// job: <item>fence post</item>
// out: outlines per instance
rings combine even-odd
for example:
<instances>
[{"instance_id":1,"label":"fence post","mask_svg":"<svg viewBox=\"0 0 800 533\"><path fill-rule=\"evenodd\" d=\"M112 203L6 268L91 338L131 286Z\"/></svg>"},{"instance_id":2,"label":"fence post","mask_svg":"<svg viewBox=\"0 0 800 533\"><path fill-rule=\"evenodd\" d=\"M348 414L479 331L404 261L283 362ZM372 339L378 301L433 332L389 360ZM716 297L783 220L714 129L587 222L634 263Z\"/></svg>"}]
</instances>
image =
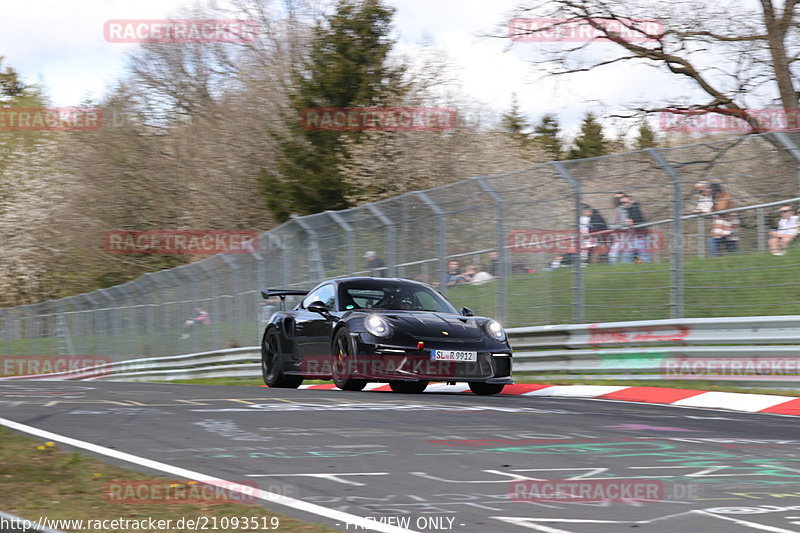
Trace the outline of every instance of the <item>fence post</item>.
<instances>
[{"instance_id":1,"label":"fence post","mask_svg":"<svg viewBox=\"0 0 800 533\"><path fill-rule=\"evenodd\" d=\"M355 262L355 254L354 250L355 246L354 241L354 229L344 218L339 212L328 210L323 212L335 221L334 222L346 232L347 254L347 273L352 275L356 271Z\"/></svg>"},{"instance_id":2,"label":"fence post","mask_svg":"<svg viewBox=\"0 0 800 533\"><path fill-rule=\"evenodd\" d=\"M698 247L698 257L702 258L706 258L706 251L705 249L706 245L705 222L705 218L701 216L697 218L697 225Z\"/></svg>"},{"instance_id":3,"label":"fence post","mask_svg":"<svg viewBox=\"0 0 800 533\"><path fill-rule=\"evenodd\" d=\"M439 238L438 247L438 252L439 288L443 292L447 290L447 255L446 248L447 243L446 228L444 219L445 213L437 203L424 192L420 191L415 193L431 210L434 214L436 220L438 237Z\"/></svg>"},{"instance_id":4,"label":"fence post","mask_svg":"<svg viewBox=\"0 0 800 533\"><path fill-rule=\"evenodd\" d=\"M181 299L181 295L180 291L181 281L175 272L171 269L166 269L158 272L157 276L162 277L168 280L168 285L163 288L162 293L166 296L162 299L162 303L166 305L165 311L169 311L172 316L172 320L168 319L161 323L168 324L172 321L175 321L182 326L184 320L188 313L184 312L184 304ZM170 336L163 346L170 346L168 353L176 354L181 353L181 336L175 334L176 332L172 331ZM167 289L172 289L172 296L168 299L166 298ZM176 309L180 310L179 315L176 315Z\"/></svg>"},{"instance_id":5,"label":"fence post","mask_svg":"<svg viewBox=\"0 0 800 533\"><path fill-rule=\"evenodd\" d=\"M800 164L800 148L785 132L773 132L768 135L771 135L778 140L779 144L794 158L796 162ZM798 181L798 195L800 195L800 179ZM798 172L798 178L800 178L800 171Z\"/></svg>"},{"instance_id":6,"label":"fence post","mask_svg":"<svg viewBox=\"0 0 800 533\"><path fill-rule=\"evenodd\" d=\"M131 323L128 315L128 328L123 327L126 321L124 310L130 307L131 296L125 283L112 287L112 289L116 289L118 293L117 303L115 305L115 311L114 315L116 320L119 324L119 341L116 343L117 347L117 354L121 360L129 355L129 345L133 341L134 333L131 329Z\"/></svg>"},{"instance_id":7,"label":"fence post","mask_svg":"<svg viewBox=\"0 0 800 533\"><path fill-rule=\"evenodd\" d=\"M238 339L234 340L240 343L244 337L244 322L242 312L242 299L241 268L234 259L230 257L226 254L222 254L222 258L232 272L234 280L233 309L233 313L232 320L236 325Z\"/></svg>"},{"instance_id":8,"label":"fence post","mask_svg":"<svg viewBox=\"0 0 800 533\"><path fill-rule=\"evenodd\" d=\"M581 189L580 184L573 174L560 162L554 161L548 162L556 171L572 188L574 192L575 206L575 213L576 251L576 259L573 264L573 322L579 324L584 322L585 308L585 283L582 268L582 264L580 252L580 218L582 210L582 206Z\"/></svg>"},{"instance_id":9,"label":"fence post","mask_svg":"<svg viewBox=\"0 0 800 533\"><path fill-rule=\"evenodd\" d=\"M193 265L184 265L175 268L174 270L177 275L186 277L191 285L192 310L199 305L199 299L198 282L199 280L193 270ZM192 335L190 341L192 352L198 352L198 335Z\"/></svg>"},{"instance_id":10,"label":"fence post","mask_svg":"<svg viewBox=\"0 0 800 533\"><path fill-rule=\"evenodd\" d=\"M670 318L684 318L684 297L682 251L682 214L681 175L666 159L661 152L653 148L648 148L644 150L649 153L658 166L662 168L672 180L673 193L672 197L673 211L672 215L673 221L672 250L670 264L671 277L670 300Z\"/></svg>"},{"instance_id":11,"label":"fence post","mask_svg":"<svg viewBox=\"0 0 800 533\"><path fill-rule=\"evenodd\" d=\"M473 180L495 201L496 207L496 244L498 252L498 263L500 267L499 272L494 272L498 279L497 288L496 317L501 323L505 321L507 304L506 291L507 265L507 252L505 240L505 200L488 182L485 177L474 177Z\"/></svg>"},{"instance_id":12,"label":"fence post","mask_svg":"<svg viewBox=\"0 0 800 533\"><path fill-rule=\"evenodd\" d=\"M110 320L113 305L115 300L108 289L99 289L94 291L105 298L107 307L103 312L103 320L105 341L104 343L105 347L104 354L115 360L113 356L114 331L113 320Z\"/></svg>"},{"instance_id":13,"label":"fence post","mask_svg":"<svg viewBox=\"0 0 800 533\"><path fill-rule=\"evenodd\" d=\"M365 206L381 223L385 227L387 244L386 247L386 263L389 269L388 274L391 277L395 277L398 275L397 268L397 252L396 225L376 204L366 204Z\"/></svg>"},{"instance_id":14,"label":"fence post","mask_svg":"<svg viewBox=\"0 0 800 533\"><path fill-rule=\"evenodd\" d=\"M309 260L312 272L316 274L312 281L315 284L323 280L325 276L324 266L321 255L321 251L317 232L300 216L292 213L291 218L306 234L310 240L309 255Z\"/></svg>"},{"instance_id":15,"label":"fence post","mask_svg":"<svg viewBox=\"0 0 800 533\"><path fill-rule=\"evenodd\" d=\"M156 330L155 326L156 320L155 314L158 307L157 300L157 295L160 294L160 284L155 273L145 273L144 278L149 281L148 291L150 298L144 298L146 308L146 327L146 337L148 340L148 351L154 353L160 353L160 343L156 336ZM154 351L154 349L159 349L159 352Z\"/></svg>"},{"instance_id":16,"label":"fence post","mask_svg":"<svg viewBox=\"0 0 800 533\"><path fill-rule=\"evenodd\" d=\"M256 266L256 285L255 308L253 311L255 315L255 338L259 340L260 336L262 310L262 303L261 290L268 288L266 283L264 269L261 267L266 263L264 257L256 251L251 253L250 255Z\"/></svg>"},{"instance_id":17,"label":"fence post","mask_svg":"<svg viewBox=\"0 0 800 533\"><path fill-rule=\"evenodd\" d=\"M761 252L766 252L766 227L764 209L762 208L756 208L757 241L758 251Z\"/></svg>"},{"instance_id":18,"label":"fence post","mask_svg":"<svg viewBox=\"0 0 800 533\"><path fill-rule=\"evenodd\" d=\"M209 312L211 323L211 344L214 349L222 346L218 341L219 326L218 326L221 316L219 302L219 288L218 277L213 275L213 269L206 265L206 261L201 261L196 263L203 271L206 277L209 281L209 292L211 296L207 311Z\"/></svg>"}]
</instances>

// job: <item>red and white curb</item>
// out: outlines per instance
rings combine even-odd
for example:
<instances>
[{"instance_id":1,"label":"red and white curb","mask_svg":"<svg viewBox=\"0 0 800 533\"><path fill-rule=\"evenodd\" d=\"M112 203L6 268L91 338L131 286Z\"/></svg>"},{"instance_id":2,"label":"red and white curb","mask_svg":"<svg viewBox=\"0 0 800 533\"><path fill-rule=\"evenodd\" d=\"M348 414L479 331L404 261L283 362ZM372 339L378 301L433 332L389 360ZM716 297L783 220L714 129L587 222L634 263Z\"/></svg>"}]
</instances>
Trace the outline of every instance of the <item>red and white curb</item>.
<instances>
[{"instance_id":1,"label":"red and white curb","mask_svg":"<svg viewBox=\"0 0 800 533\"><path fill-rule=\"evenodd\" d=\"M513 384L506 385L501 395L520 395L524 396L582 398L611 400L727 410L756 413L757 412L800 416L800 398L787 396L707 391L658 387L645 387L582 385ZM447 392L460 393L471 392L466 384L450 385L442 383L433 383L427 387L425 392ZM369 391L391 391L389 385L381 383L368 383L364 390ZM332 384L315 384L313 385L300 385L302 389L340 390Z\"/></svg>"}]
</instances>

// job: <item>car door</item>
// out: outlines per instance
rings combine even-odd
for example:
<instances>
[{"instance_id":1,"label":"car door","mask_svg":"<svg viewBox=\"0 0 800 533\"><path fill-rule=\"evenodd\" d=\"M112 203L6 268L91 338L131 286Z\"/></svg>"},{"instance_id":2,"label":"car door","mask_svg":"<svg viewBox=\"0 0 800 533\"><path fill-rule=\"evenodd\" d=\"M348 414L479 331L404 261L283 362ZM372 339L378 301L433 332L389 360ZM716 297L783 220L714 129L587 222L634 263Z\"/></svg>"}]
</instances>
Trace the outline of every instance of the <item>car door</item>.
<instances>
[{"instance_id":1,"label":"car door","mask_svg":"<svg viewBox=\"0 0 800 533\"><path fill-rule=\"evenodd\" d=\"M336 311L336 287L332 282L321 286L315 290L304 299L302 306L297 313L295 330L296 334L298 351L301 357L324 357L330 355L330 339L332 327L332 321L327 319L319 313L308 311L307 306L314 302L319 301L326 305L332 311Z\"/></svg>"}]
</instances>

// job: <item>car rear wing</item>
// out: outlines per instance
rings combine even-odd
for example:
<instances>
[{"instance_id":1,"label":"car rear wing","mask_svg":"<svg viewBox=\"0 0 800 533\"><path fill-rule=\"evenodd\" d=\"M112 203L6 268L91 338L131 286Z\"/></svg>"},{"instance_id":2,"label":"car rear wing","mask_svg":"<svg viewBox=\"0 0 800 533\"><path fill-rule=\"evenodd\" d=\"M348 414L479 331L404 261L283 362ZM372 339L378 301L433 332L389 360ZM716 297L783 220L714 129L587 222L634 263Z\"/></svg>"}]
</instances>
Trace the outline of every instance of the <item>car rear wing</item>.
<instances>
[{"instance_id":1,"label":"car rear wing","mask_svg":"<svg viewBox=\"0 0 800 533\"><path fill-rule=\"evenodd\" d=\"M281 309L284 309L285 305L285 298L288 296L306 296L310 292L305 290L287 289L262 289L261 292L262 297L266 300L275 297L279 297L281 301Z\"/></svg>"}]
</instances>

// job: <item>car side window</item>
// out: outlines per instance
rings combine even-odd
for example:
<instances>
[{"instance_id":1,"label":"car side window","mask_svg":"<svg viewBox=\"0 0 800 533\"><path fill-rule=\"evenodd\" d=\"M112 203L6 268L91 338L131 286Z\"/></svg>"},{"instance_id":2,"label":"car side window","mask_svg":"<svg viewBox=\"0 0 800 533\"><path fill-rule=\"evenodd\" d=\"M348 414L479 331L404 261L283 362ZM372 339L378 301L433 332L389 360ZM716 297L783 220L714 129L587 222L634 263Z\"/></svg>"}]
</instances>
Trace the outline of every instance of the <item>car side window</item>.
<instances>
[{"instance_id":1,"label":"car side window","mask_svg":"<svg viewBox=\"0 0 800 533\"><path fill-rule=\"evenodd\" d=\"M436 301L431 294L423 291L419 291L414 294L421 305L423 310L437 310L441 307Z\"/></svg>"},{"instance_id":2,"label":"car side window","mask_svg":"<svg viewBox=\"0 0 800 533\"><path fill-rule=\"evenodd\" d=\"M307 296L303 302L303 308L307 308L312 302L320 301L330 309L333 310L335 306L335 289L333 284L326 284Z\"/></svg>"}]
</instances>

